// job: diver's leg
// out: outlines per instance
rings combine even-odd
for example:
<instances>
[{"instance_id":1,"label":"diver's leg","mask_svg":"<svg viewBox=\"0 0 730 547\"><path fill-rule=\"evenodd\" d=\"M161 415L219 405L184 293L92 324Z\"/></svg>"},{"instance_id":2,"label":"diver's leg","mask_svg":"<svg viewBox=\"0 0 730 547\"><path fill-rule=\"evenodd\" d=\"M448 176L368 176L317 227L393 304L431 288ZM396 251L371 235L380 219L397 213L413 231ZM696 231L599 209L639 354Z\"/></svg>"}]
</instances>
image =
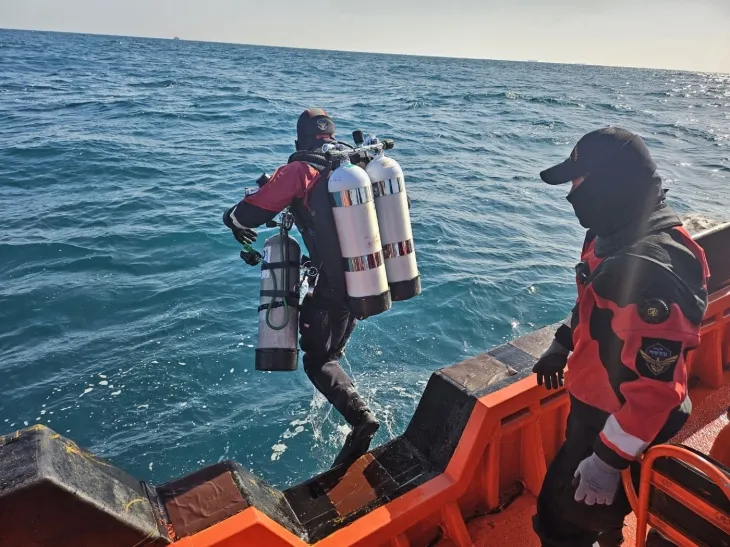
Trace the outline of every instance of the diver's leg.
<instances>
[{"instance_id":1,"label":"diver's leg","mask_svg":"<svg viewBox=\"0 0 730 547\"><path fill-rule=\"evenodd\" d=\"M354 427L366 422L374 422L374 417L365 402L356 390L351 380L338 361L343 357L345 348L357 323L356 319L350 315L349 310L343 306L332 305L329 310L329 314L332 319L331 324L331 347L329 358L329 363L336 363L337 367L332 369L332 377L350 385L344 390L347 397L346 410L343 415L348 423Z\"/></svg>"},{"instance_id":2,"label":"diver's leg","mask_svg":"<svg viewBox=\"0 0 730 547\"><path fill-rule=\"evenodd\" d=\"M592 547L600 535L587 526L590 522L590 513L593 508L573 500L575 489L573 485L575 471L579 463L592 453L592 443L596 435L587 427L572 409L568 418L565 441L548 468L537 502L537 513L533 519L533 527L540 539L543 547Z\"/></svg>"},{"instance_id":3,"label":"diver's leg","mask_svg":"<svg viewBox=\"0 0 730 547\"><path fill-rule=\"evenodd\" d=\"M343 356L345 346L356 324L355 319L351 317L347 308L342 305L317 299L315 294L315 299L306 299L300 316L301 346L305 352L303 362L305 371L313 384L328 400L353 428L333 465L352 462L368 450L372 438L379 427L379 424L363 399L357 392L350 378L341 366L338 359Z\"/></svg>"},{"instance_id":4,"label":"diver's leg","mask_svg":"<svg viewBox=\"0 0 730 547\"><path fill-rule=\"evenodd\" d=\"M333 467L342 464L348 465L367 452L372 439L379 427L379 423L364 401L353 387L348 392L347 413L345 417L354 429L348 435L342 449L333 463ZM344 331L338 342L339 329L332 331L332 347L331 360L339 360L343 355L346 344L356 325L356 320L348 312L346 320L340 309L334 312L337 317L341 317L340 325L345 325Z\"/></svg>"},{"instance_id":5,"label":"diver's leg","mask_svg":"<svg viewBox=\"0 0 730 547\"><path fill-rule=\"evenodd\" d=\"M300 315L300 345L304 352L303 363L305 371L313 385L319 390L351 426L355 427L363 421L366 413L370 414L366 404L357 392L350 378L341 366L338 360L342 355L346 344L355 326L355 321L344 306L335 304L323 299L318 299L315 294L315 298L305 298Z\"/></svg>"}]
</instances>

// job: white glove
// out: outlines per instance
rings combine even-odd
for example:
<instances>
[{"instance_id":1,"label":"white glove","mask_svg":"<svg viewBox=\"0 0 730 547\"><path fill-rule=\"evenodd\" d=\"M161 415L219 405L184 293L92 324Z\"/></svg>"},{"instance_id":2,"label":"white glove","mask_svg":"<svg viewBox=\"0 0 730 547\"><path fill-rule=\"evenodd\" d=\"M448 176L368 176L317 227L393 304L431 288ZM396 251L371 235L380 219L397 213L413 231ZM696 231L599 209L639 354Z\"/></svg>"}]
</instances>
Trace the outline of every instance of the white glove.
<instances>
[{"instance_id":1,"label":"white glove","mask_svg":"<svg viewBox=\"0 0 730 547\"><path fill-rule=\"evenodd\" d=\"M579 480L579 484L575 493L575 500L579 502L583 501L588 505L601 504L612 505L619 486L621 471L609 465L602 460L594 453L579 464L574 476Z\"/></svg>"}]
</instances>

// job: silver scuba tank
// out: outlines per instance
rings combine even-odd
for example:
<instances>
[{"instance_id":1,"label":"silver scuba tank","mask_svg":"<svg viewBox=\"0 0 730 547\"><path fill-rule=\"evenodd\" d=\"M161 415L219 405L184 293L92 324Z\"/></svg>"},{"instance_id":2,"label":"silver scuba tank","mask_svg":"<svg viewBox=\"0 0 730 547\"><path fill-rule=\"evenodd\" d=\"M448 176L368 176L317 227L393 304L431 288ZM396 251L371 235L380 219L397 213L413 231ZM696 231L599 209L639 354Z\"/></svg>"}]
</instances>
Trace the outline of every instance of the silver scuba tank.
<instances>
[{"instance_id":1,"label":"silver scuba tank","mask_svg":"<svg viewBox=\"0 0 730 547\"><path fill-rule=\"evenodd\" d=\"M421 283L417 264L404 178L401 168L395 160L384 155L384 151L379 151L365 169L372 183L374 200L382 244L385 267L392 300L397 301L407 300L421 293Z\"/></svg>"},{"instance_id":2,"label":"silver scuba tank","mask_svg":"<svg viewBox=\"0 0 730 547\"><path fill-rule=\"evenodd\" d=\"M298 359L298 332L299 298L298 289L301 254L300 245L283 230L268 238L265 243L261 268L260 299L258 310L258 338L255 359L255 369L267 371L296 371Z\"/></svg>"},{"instance_id":3,"label":"silver scuba tank","mask_svg":"<svg viewBox=\"0 0 730 547\"><path fill-rule=\"evenodd\" d=\"M391 299L387 280L375 207L373 201L372 184L365 170L352 164L346 156L330 175L328 181L328 189L345 271L345 278L348 297L348 307L359 320L391 309Z\"/></svg>"}]
</instances>

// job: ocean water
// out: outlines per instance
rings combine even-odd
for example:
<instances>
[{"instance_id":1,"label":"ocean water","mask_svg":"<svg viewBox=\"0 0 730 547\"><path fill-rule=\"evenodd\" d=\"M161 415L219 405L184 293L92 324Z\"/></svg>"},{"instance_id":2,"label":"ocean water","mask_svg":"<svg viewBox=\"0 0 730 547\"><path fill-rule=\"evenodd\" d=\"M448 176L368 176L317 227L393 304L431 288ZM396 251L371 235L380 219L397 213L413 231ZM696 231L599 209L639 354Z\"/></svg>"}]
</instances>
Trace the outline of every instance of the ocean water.
<instances>
[{"instance_id":1,"label":"ocean water","mask_svg":"<svg viewBox=\"0 0 730 547\"><path fill-rule=\"evenodd\" d=\"M565 316L574 297L572 270L583 234L561 189L539 183L538 171L565 157L580 134L611 123L638 131L648 143L670 192L669 201L680 212L727 219L730 208L730 76L668 71L307 51L220 44L0 30L0 431L5 432L42 422L146 481L161 482L230 457L279 487L295 483L329 467L347 431L339 417L314 390L303 373L258 373L253 368L259 271L238 260L238 245L221 223L221 215L263 171L273 171L292 151L296 116L307 106L325 106L336 120L341 138L358 128L398 141L392 155L402 164L413 205L411 214L424 290L421 296L360 324L348 347L345 366L384 424L374 442L381 443L403 431L431 372Z\"/></svg>"}]
</instances>

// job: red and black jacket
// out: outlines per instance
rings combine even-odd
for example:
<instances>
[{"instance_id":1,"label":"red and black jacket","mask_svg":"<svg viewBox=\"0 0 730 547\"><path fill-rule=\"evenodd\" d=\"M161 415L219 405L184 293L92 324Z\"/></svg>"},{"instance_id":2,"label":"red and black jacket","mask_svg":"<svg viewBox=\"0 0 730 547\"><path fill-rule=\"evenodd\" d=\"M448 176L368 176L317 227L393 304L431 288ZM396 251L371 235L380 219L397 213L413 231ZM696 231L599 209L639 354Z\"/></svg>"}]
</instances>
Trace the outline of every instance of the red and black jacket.
<instances>
[{"instance_id":1,"label":"red and black jacket","mask_svg":"<svg viewBox=\"0 0 730 547\"><path fill-rule=\"evenodd\" d=\"M285 208L290 207L311 259L320 272L317 288L318 293L333 300L346 301L346 288L342 257L327 186L328 169L302 161L292 161L278 168L267 182L256 193L250 194L224 214L224 223L231 229L255 228L271 220Z\"/></svg>"},{"instance_id":2,"label":"red and black jacket","mask_svg":"<svg viewBox=\"0 0 730 547\"><path fill-rule=\"evenodd\" d=\"M661 431L670 428L673 435L684 424L691 408L687 392L687 372L685 363L687 352L699 345L701 323L707 304L707 282L709 271L703 250L683 227L678 217L669 207L663 206L653 213L637 237L637 227L633 226L609 238L596 237L589 232L585 240L580 263L577 267L578 298L573 312L571 329L565 326L558 329L556 339L572 351L567 364L569 372L566 383L574 410L600 430L600 435L594 446L595 453L612 466L622 469L644 452Z\"/></svg>"}]
</instances>

